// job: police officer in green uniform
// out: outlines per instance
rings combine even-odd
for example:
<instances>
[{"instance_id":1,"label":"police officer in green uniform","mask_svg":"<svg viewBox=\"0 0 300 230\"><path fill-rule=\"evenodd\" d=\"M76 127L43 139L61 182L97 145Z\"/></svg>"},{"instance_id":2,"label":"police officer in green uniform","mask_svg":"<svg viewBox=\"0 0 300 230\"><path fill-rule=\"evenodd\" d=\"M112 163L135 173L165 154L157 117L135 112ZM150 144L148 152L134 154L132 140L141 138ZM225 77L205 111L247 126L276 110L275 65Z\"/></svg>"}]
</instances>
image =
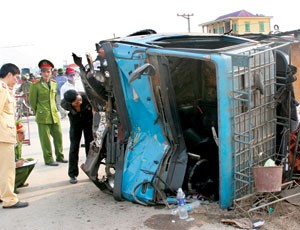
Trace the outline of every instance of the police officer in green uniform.
<instances>
[{"instance_id":1,"label":"police officer in green uniform","mask_svg":"<svg viewBox=\"0 0 300 230\"><path fill-rule=\"evenodd\" d=\"M41 80L31 84L29 94L29 102L32 109L35 115L39 134L40 142L43 153L44 160L46 165L51 166L56 166L59 164L57 162L65 163L69 162L64 159L62 141L62 134L60 121L55 99L57 92L57 85L55 80L51 79L52 70L54 66L49 60L43 59L37 64L41 70ZM50 135L52 136L54 144L56 158L56 163L53 158L50 138Z\"/></svg>"},{"instance_id":2,"label":"police officer in green uniform","mask_svg":"<svg viewBox=\"0 0 300 230\"><path fill-rule=\"evenodd\" d=\"M17 193L17 188L25 187L28 186L28 183L25 183L30 174L35 166L36 162L32 158L28 158L24 160L22 157L22 144L25 138L25 129L23 125L21 120L17 120L16 123L17 138L17 142L15 145L15 149L16 167L15 188L15 193Z\"/></svg>"}]
</instances>

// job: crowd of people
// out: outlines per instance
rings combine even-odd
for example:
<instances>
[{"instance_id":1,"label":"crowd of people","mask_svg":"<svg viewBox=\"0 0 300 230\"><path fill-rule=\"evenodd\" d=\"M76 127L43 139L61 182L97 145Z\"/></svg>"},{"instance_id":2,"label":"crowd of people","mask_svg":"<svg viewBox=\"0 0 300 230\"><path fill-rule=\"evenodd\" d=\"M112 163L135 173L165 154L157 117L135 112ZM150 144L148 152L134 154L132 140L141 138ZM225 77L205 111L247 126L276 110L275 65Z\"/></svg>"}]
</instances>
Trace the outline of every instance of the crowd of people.
<instances>
[{"instance_id":1,"label":"crowd of people","mask_svg":"<svg viewBox=\"0 0 300 230\"><path fill-rule=\"evenodd\" d=\"M13 89L20 78L20 69L15 65L11 63L4 64L0 70L0 127L2 132L0 134L0 200L3 208L21 208L29 206L28 202L20 202L17 196L17 188L28 186L27 179L34 167L36 162L32 159L26 159L22 158L22 143L24 139L25 130L21 120L16 121L15 114L15 93L22 92L34 114L38 129L39 138L44 160L45 166L57 166L61 163L69 163L68 174L70 178L69 182L73 184L77 183L77 177L79 173L78 166L79 151L81 139L83 133L85 144L84 143L86 156L89 154L89 148L93 138L92 126L93 120L93 108L85 94L82 83L78 80L78 73L72 68L68 68L64 71L62 68L56 69L51 61L44 59L38 63L41 75L38 79L32 75L22 76L22 84L17 90ZM70 125L69 134L70 140L69 159L64 158L62 132L60 119L64 119L67 115L69 118ZM55 159L53 155L51 140L53 141Z\"/></svg>"}]
</instances>

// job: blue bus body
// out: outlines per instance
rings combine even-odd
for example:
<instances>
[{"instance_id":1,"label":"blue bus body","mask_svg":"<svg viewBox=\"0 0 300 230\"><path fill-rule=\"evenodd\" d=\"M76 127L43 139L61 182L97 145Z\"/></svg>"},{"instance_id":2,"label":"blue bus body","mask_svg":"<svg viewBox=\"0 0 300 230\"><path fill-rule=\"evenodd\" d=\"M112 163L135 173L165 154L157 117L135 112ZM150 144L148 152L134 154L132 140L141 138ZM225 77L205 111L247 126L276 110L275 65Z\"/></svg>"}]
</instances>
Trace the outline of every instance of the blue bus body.
<instances>
[{"instance_id":1,"label":"blue bus body","mask_svg":"<svg viewBox=\"0 0 300 230\"><path fill-rule=\"evenodd\" d=\"M93 105L98 108L98 113L105 110L106 124L99 136L101 144L96 145L95 150L82 168L100 189L108 188L118 200L124 199L143 204L153 204L166 201L168 196L173 196L178 188L182 187L188 194L198 194L218 200L222 208L232 207L233 200L254 192L252 166L262 165L267 159L281 160L277 153L284 151L277 144L280 139L278 132L290 127L291 114L283 114L284 121L278 126L276 94L281 85L286 85L279 80L287 78L290 70L288 56L289 43L260 42L239 37L222 35L178 34L149 34L102 41L97 45L105 51L107 63L106 71L109 73L105 78L103 73L96 71L88 58L90 64L88 68L81 65L81 74L86 91ZM104 180L98 179L98 169L101 161L105 165L107 174ZM99 105L97 98L104 98L105 104ZM100 82L99 85L92 83L98 76ZM103 90L106 94L98 93L101 86ZM115 173L108 173L112 168Z\"/></svg>"}]
</instances>

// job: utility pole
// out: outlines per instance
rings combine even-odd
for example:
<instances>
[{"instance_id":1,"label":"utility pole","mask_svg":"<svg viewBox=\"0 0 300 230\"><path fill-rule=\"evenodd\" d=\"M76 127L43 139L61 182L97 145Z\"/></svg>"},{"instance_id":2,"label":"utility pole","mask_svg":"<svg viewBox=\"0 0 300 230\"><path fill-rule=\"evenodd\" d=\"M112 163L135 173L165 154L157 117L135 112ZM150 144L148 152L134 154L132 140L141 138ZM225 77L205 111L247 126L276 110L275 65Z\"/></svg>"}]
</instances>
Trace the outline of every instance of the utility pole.
<instances>
[{"instance_id":1,"label":"utility pole","mask_svg":"<svg viewBox=\"0 0 300 230\"><path fill-rule=\"evenodd\" d=\"M177 16L180 16L188 20L188 32L190 32L190 17L195 15L193 13L191 14L187 14L183 13L185 14L177 14Z\"/></svg>"}]
</instances>

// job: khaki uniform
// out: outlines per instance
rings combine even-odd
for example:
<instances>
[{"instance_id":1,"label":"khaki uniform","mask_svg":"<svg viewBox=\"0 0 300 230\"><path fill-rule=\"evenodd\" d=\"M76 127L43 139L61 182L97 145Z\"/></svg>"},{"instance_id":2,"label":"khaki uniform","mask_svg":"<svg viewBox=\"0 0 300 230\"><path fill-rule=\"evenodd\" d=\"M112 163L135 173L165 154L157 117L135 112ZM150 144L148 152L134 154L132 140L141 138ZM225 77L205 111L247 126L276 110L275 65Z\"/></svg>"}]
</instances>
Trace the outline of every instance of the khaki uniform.
<instances>
[{"instance_id":1,"label":"khaki uniform","mask_svg":"<svg viewBox=\"0 0 300 230\"><path fill-rule=\"evenodd\" d=\"M15 177L15 161L14 146L16 142L16 137L15 114L15 99L12 91L8 88L7 84L0 80L0 143L0 199L3 200L3 206L11 206L17 203L18 201L17 195L14 193Z\"/></svg>"},{"instance_id":2,"label":"khaki uniform","mask_svg":"<svg viewBox=\"0 0 300 230\"><path fill-rule=\"evenodd\" d=\"M40 142L43 153L45 163L50 163L54 161L52 154L52 148L50 138L50 134L53 138L55 150L56 160L64 160L63 152L62 139L62 134L60 120L59 115L57 110L55 98L57 93L57 86L56 81L50 80L50 88L47 83L42 79L38 82L34 83L30 85L29 98L29 103L35 115L36 120L38 127Z\"/></svg>"}]
</instances>

